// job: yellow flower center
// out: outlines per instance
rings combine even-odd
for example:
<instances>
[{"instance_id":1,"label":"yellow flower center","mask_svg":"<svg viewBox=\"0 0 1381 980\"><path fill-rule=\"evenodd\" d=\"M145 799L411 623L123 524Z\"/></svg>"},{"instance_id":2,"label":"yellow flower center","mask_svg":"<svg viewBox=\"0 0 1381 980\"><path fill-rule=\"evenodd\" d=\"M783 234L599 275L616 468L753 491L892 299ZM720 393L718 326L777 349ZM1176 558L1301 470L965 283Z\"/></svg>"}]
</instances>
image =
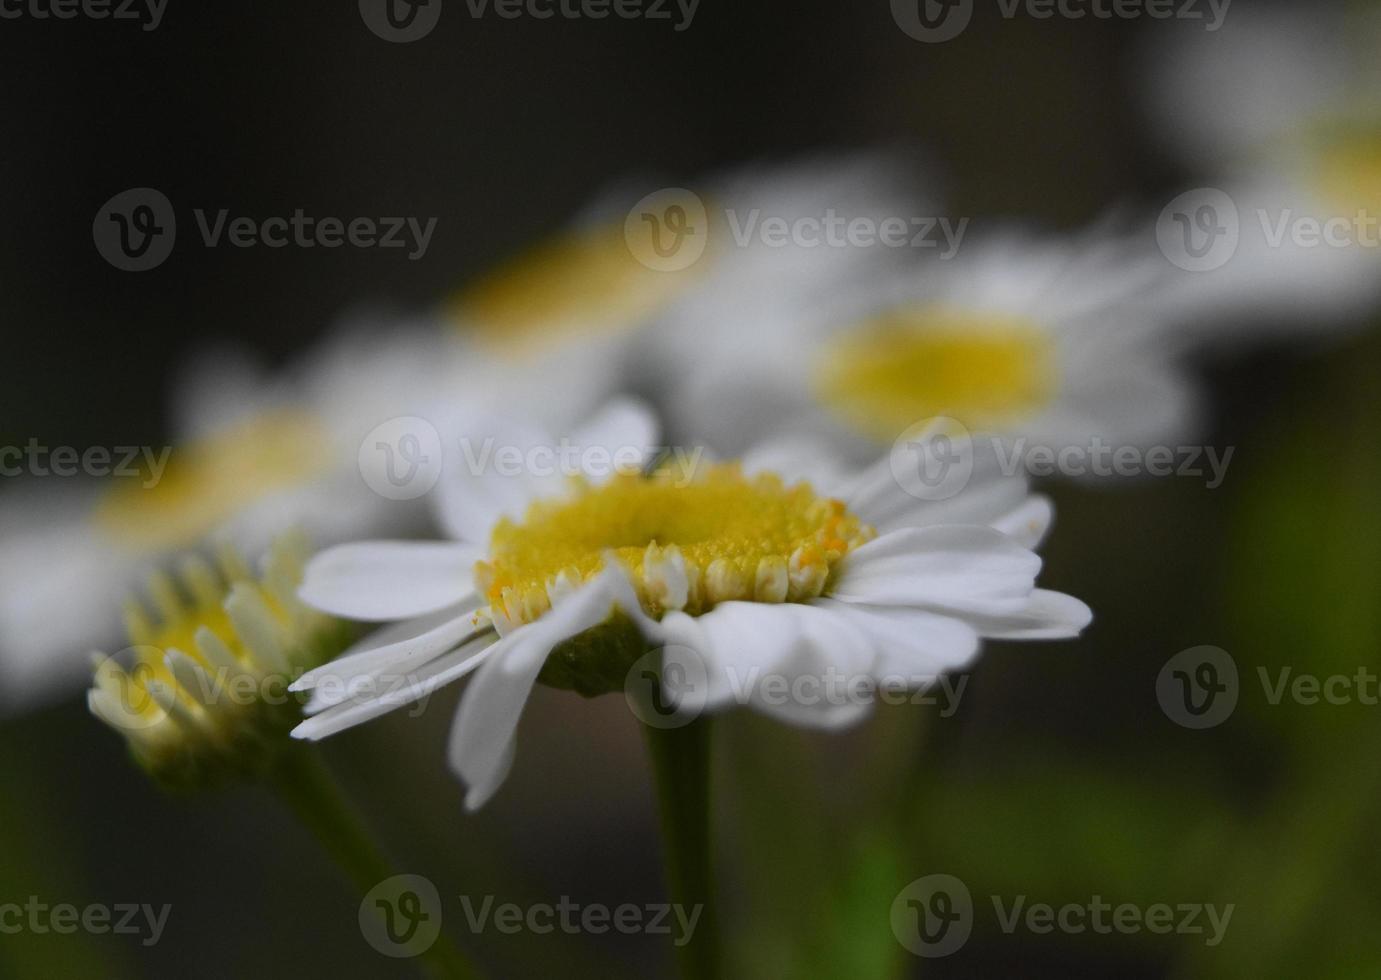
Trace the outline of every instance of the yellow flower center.
<instances>
[{"instance_id":1,"label":"yellow flower center","mask_svg":"<svg viewBox=\"0 0 1381 980\"><path fill-rule=\"evenodd\" d=\"M1344 216L1349 217L1364 209L1374 217L1381 216L1381 130L1374 125L1330 127L1319 139L1316 148L1317 180L1325 200Z\"/></svg>"},{"instance_id":2,"label":"yellow flower center","mask_svg":"<svg viewBox=\"0 0 1381 980\"><path fill-rule=\"evenodd\" d=\"M482 341L501 351L522 355L552 338L568 334L614 334L632 328L676 298L706 263L697 263L681 271L669 272L650 268L633 257L620 225L568 233L534 247L500 265L457 296L452 303L452 315Z\"/></svg>"},{"instance_id":3,"label":"yellow flower center","mask_svg":"<svg viewBox=\"0 0 1381 980\"><path fill-rule=\"evenodd\" d=\"M327 436L312 416L280 409L254 417L201 440L173 450L159 479L150 487L152 474L122 480L103 497L96 511L97 526L117 543L141 550L163 550L192 545L245 508L272 493L304 483L329 469L332 459Z\"/></svg>"},{"instance_id":4,"label":"yellow flower center","mask_svg":"<svg viewBox=\"0 0 1381 980\"><path fill-rule=\"evenodd\" d=\"M803 602L824 594L843 555L875 534L838 500L817 496L806 482L787 486L774 474L746 476L733 463L704 466L691 478L670 469L647 476L623 475L598 488L578 480L569 496L534 502L521 522L501 521L493 532L488 560L477 564L476 577L490 603L491 614L514 623L530 622L547 609L551 600L597 574L610 554L627 569L644 610L654 618L673 608L697 615L722 601Z\"/></svg>"},{"instance_id":5,"label":"yellow flower center","mask_svg":"<svg viewBox=\"0 0 1381 980\"><path fill-rule=\"evenodd\" d=\"M816 380L818 393L828 408L852 426L873 437L890 441L920 420L938 416L953 417L975 431L1002 428L1034 413L1050 401L1057 386L1049 335L1022 318L950 311L928 307L890 311L843 334L824 350Z\"/></svg>"}]
</instances>

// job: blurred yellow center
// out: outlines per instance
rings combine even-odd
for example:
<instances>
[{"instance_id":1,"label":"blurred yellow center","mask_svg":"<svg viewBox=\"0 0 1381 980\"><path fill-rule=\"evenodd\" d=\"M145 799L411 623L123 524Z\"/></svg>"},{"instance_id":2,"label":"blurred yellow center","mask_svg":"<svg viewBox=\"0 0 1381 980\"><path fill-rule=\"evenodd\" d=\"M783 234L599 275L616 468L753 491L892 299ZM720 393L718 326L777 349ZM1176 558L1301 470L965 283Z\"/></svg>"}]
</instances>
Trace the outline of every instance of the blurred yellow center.
<instances>
[{"instance_id":1,"label":"blurred yellow center","mask_svg":"<svg viewBox=\"0 0 1381 980\"><path fill-rule=\"evenodd\" d=\"M976 430L999 428L1036 412L1051 400L1056 382L1049 335L1021 318L920 308L891 311L842 335L825 349L816 380L819 394L827 406L854 427L876 438L890 441L918 421L937 416L949 416Z\"/></svg>"},{"instance_id":2,"label":"blurred yellow center","mask_svg":"<svg viewBox=\"0 0 1381 980\"><path fill-rule=\"evenodd\" d=\"M97 526L116 542L139 549L162 550L194 544L241 510L274 492L306 482L329 469L332 460L327 437L319 423L306 414L282 410L256 416L201 440L173 450L160 479L149 487L150 477L126 479L109 491L97 508Z\"/></svg>"},{"instance_id":3,"label":"blurred yellow center","mask_svg":"<svg viewBox=\"0 0 1381 980\"><path fill-rule=\"evenodd\" d=\"M1365 209L1374 217L1381 216L1381 130L1371 126L1332 133L1321 141L1317 156L1318 178L1325 201L1349 218L1355 212Z\"/></svg>"},{"instance_id":4,"label":"blurred yellow center","mask_svg":"<svg viewBox=\"0 0 1381 980\"><path fill-rule=\"evenodd\" d=\"M816 496L806 482L787 486L775 475L744 476L735 464L706 465L693 479L668 471L647 476L623 475L598 488L579 482L568 497L534 502L521 522L500 521L493 533L488 560L478 563L476 574L494 613L515 622L529 622L548 608L551 600L596 575L610 552L628 571L645 612L655 617L672 608L698 613L721 601L801 602L821 595L843 555L875 534L838 500Z\"/></svg>"},{"instance_id":5,"label":"blurred yellow center","mask_svg":"<svg viewBox=\"0 0 1381 980\"><path fill-rule=\"evenodd\" d=\"M532 248L494 269L455 298L451 309L456 320L477 337L501 351L524 353L555 337L571 334L611 334L630 329L678 295L695 272L693 267L677 272L657 271L633 258L621 225L569 233Z\"/></svg>"}]
</instances>

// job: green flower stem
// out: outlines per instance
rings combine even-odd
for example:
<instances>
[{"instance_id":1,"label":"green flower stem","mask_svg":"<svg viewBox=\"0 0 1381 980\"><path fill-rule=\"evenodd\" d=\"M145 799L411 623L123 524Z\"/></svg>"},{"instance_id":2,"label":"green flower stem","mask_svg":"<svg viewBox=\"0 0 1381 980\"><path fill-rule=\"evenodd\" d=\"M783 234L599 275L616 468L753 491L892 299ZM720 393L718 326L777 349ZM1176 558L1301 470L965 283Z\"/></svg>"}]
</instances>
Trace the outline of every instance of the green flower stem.
<instances>
[{"instance_id":1,"label":"green flower stem","mask_svg":"<svg viewBox=\"0 0 1381 980\"><path fill-rule=\"evenodd\" d=\"M397 873L381 852L315 750L301 744L287 747L268 783L363 894ZM444 934L419 959L429 975L440 980L478 980L480 975Z\"/></svg>"},{"instance_id":2,"label":"green flower stem","mask_svg":"<svg viewBox=\"0 0 1381 980\"><path fill-rule=\"evenodd\" d=\"M675 936L682 975L688 980L712 980L720 975L720 951L714 899L710 828L711 722L704 715L683 726L669 729L646 728L648 747L659 799L669 891L673 902L681 906L689 918L698 905L700 913L691 936Z\"/></svg>"}]
</instances>

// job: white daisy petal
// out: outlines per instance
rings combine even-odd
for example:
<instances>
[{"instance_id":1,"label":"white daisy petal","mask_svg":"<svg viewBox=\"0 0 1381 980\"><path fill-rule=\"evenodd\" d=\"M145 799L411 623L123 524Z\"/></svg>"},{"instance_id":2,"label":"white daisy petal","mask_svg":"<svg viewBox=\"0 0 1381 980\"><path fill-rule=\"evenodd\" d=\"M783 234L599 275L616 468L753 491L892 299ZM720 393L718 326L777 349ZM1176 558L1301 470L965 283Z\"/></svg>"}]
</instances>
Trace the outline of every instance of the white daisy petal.
<instances>
[{"instance_id":1,"label":"white daisy petal","mask_svg":"<svg viewBox=\"0 0 1381 980\"><path fill-rule=\"evenodd\" d=\"M787 481L804 480L819 494L834 496L842 495L841 486L846 483L844 463L837 458L824 441L803 436L792 436L762 443L740 457L743 471L748 474L764 472L775 473ZM895 481L889 481L892 490L896 489Z\"/></svg>"},{"instance_id":2,"label":"white daisy petal","mask_svg":"<svg viewBox=\"0 0 1381 980\"><path fill-rule=\"evenodd\" d=\"M799 623L784 606L732 601L722 603L696 618L680 612L667 612L660 624L660 639L669 646L687 648L701 659L708 682L704 707L712 709L742 700L742 694L762 677L792 656L799 641Z\"/></svg>"},{"instance_id":3,"label":"white daisy petal","mask_svg":"<svg viewBox=\"0 0 1381 980\"><path fill-rule=\"evenodd\" d=\"M965 618L983 637L1011 640L1065 639L1076 637L1092 621L1092 613L1088 606L1079 600L1063 593L1035 588L1025 600L1010 603L994 604Z\"/></svg>"},{"instance_id":4,"label":"white daisy petal","mask_svg":"<svg viewBox=\"0 0 1381 980\"><path fill-rule=\"evenodd\" d=\"M810 728L836 730L855 724L868 716L873 707L872 681L875 659L874 648L868 637L851 622L828 609L810 605L779 607L778 620L795 619L796 639L788 660L777 666L781 681L774 689L760 688L750 703L754 709L787 723Z\"/></svg>"},{"instance_id":5,"label":"white daisy petal","mask_svg":"<svg viewBox=\"0 0 1381 980\"><path fill-rule=\"evenodd\" d=\"M1029 593L1042 560L994 528L973 526L941 526L894 531L862 546L846 557L843 571L832 593L836 599L873 605L945 608L951 606L961 608L971 602L1022 598Z\"/></svg>"},{"instance_id":6,"label":"white daisy petal","mask_svg":"<svg viewBox=\"0 0 1381 980\"><path fill-rule=\"evenodd\" d=\"M314 714L347 700L359 698L362 694L409 672L478 636L488 628L476 628L471 613L467 611L439 626L400 641L345 655L306 674L291 686L291 690L313 690L313 695L305 710L307 714Z\"/></svg>"},{"instance_id":7,"label":"white daisy petal","mask_svg":"<svg viewBox=\"0 0 1381 980\"><path fill-rule=\"evenodd\" d=\"M1028 481L1023 473L1004 473L1001 459L990 443L976 443L964 451L972 452L973 472L959 492L943 499L926 499L907 493L893 474L891 457L885 457L857 477L841 494L852 510L883 534L900 528L952 524L994 525L1007 513L1021 504L1028 494ZM929 442L921 442L923 449L928 451L934 448Z\"/></svg>"},{"instance_id":8,"label":"white daisy petal","mask_svg":"<svg viewBox=\"0 0 1381 980\"><path fill-rule=\"evenodd\" d=\"M550 448L555 445L555 437L538 426L522 424L514 420L462 413L462 418L442 424L446 457L442 476L434 491L438 520L452 538L470 542L487 542L490 530L502 517L520 518L534 498L540 495L540 483L528 464L536 447Z\"/></svg>"},{"instance_id":9,"label":"white daisy petal","mask_svg":"<svg viewBox=\"0 0 1381 980\"><path fill-rule=\"evenodd\" d=\"M366 700L349 699L323 711L298 725L291 733L295 739L319 740L380 716L425 697L469 674L488 660L495 645L493 633L486 635L422 666L410 675L400 675L389 679L388 689L375 691Z\"/></svg>"},{"instance_id":10,"label":"white daisy petal","mask_svg":"<svg viewBox=\"0 0 1381 980\"><path fill-rule=\"evenodd\" d=\"M604 621L618 603L627 579L620 566L610 566L533 622L515 629L495 645L489 662L477 673L464 695L450 737L449 757L452 766L467 784L466 808L474 811L484 804L501 783L518 723L532 687L551 650L564 640Z\"/></svg>"},{"instance_id":11,"label":"white daisy petal","mask_svg":"<svg viewBox=\"0 0 1381 980\"><path fill-rule=\"evenodd\" d=\"M873 676L878 679L932 680L940 674L965 669L979 652L979 634L972 626L958 619L927 611L909 608L867 606L824 598L815 601L815 605L829 610L846 620L872 641L877 659L873 666Z\"/></svg>"},{"instance_id":12,"label":"white daisy petal","mask_svg":"<svg viewBox=\"0 0 1381 980\"><path fill-rule=\"evenodd\" d=\"M591 464L593 470L585 474L595 482L601 482L612 474L609 464L634 472L642 469L659 437L659 428L656 418L644 404L633 399L623 398L611 402L572 435L570 442L582 452L582 461ZM597 463L591 450L602 450L606 461Z\"/></svg>"},{"instance_id":13,"label":"white daisy petal","mask_svg":"<svg viewBox=\"0 0 1381 980\"><path fill-rule=\"evenodd\" d=\"M473 593L472 569L480 555L475 549L455 543L380 541L337 546L320 553L309 562L298 597L315 608L346 618L368 621L381 621L411 618L452 606Z\"/></svg>"}]
</instances>

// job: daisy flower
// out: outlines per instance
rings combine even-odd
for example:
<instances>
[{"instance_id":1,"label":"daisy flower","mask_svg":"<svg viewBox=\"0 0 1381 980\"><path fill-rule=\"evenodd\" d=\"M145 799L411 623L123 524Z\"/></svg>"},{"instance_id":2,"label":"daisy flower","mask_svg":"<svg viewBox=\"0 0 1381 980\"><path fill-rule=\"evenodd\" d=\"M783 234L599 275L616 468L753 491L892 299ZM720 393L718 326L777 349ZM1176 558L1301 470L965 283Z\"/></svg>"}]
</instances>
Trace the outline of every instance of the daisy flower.
<instances>
[{"instance_id":1,"label":"daisy flower","mask_svg":"<svg viewBox=\"0 0 1381 980\"><path fill-rule=\"evenodd\" d=\"M110 642L120 631L122 599L152 571L217 536L253 554L263 550L275 535L296 526L328 544L366 533L416 532L427 525L430 512L423 501L391 499L370 489L361 447L371 429L388 419L416 412L430 394L442 355L451 345L436 330L375 335L349 331L279 374L266 373L234 356L207 357L188 371L174 396L177 431L171 447L149 450L143 459L153 461L138 473L52 488L36 481L0 498L0 525L7 547L0 569L0 658L6 663L0 688L0 711L24 709L74 690L85 674L84 651Z\"/></svg>"},{"instance_id":2,"label":"daisy flower","mask_svg":"<svg viewBox=\"0 0 1381 980\"><path fill-rule=\"evenodd\" d=\"M1373 56L1381 36L1381 16L1363 4L1324 3L1298 7L1268 3L1240 5L1219 32L1163 31L1144 51L1145 101L1164 141L1218 193L1192 193L1162 214L1161 241L1187 236L1167 254L1186 271L1174 276L1163 298L1166 308L1185 320L1201 320L1207 314L1259 330L1263 323L1336 327L1354 321L1381 301L1381 78ZM1196 266L1191 258L1211 245L1210 234L1218 234L1219 252L1208 266ZM1215 228L1232 228L1235 239L1224 237ZM1192 248L1189 262L1173 253ZM1201 217L1202 228L1183 226Z\"/></svg>"},{"instance_id":3,"label":"daisy flower","mask_svg":"<svg viewBox=\"0 0 1381 980\"><path fill-rule=\"evenodd\" d=\"M221 546L214 564L198 556L183 559L176 575L156 572L147 585L153 608L132 600L126 610L129 646L115 656L93 655L94 677L86 698L91 713L125 738L136 761L163 785L184 789L211 785L229 778L261 776L271 764L287 730L301 717L298 703L286 693L290 680L344 650L354 631L348 625L304 606L295 596L308 550L304 536L295 534L276 539L266 557L262 574L254 575L233 547Z\"/></svg>"},{"instance_id":4,"label":"daisy flower","mask_svg":"<svg viewBox=\"0 0 1381 980\"><path fill-rule=\"evenodd\" d=\"M1019 437L1046 447L1141 446L1179 437L1192 427L1195 397L1176 365L1180 342L1146 304L1164 272L1142 243L1099 233L1075 240L1044 240L1011 235L966 244L953 260L919 262L881 278L842 284L834 297L809 307L781 301L773 315L719 325L696 358L684 361L679 381L669 383L668 410L678 437L701 439L726 452L741 452L764 430L826 437L840 451L862 462L929 419L950 419L972 433Z\"/></svg>"},{"instance_id":5,"label":"daisy flower","mask_svg":"<svg viewBox=\"0 0 1381 980\"><path fill-rule=\"evenodd\" d=\"M376 542L337 546L314 557L299 596L315 608L351 619L394 623L353 652L306 675L294 687L314 692L296 736L316 740L368 720L472 673L452 731L449 760L468 788L467 807L476 809L491 797L509 771L518 721L534 684L540 682L590 695L623 689L629 670L648 650L687 651L705 668L707 709L736 703L739 674L766 671L787 681L829 673L875 681L902 675L918 685L970 662L983 638L1027 639L1075 637L1091 617L1076 599L1034 587L1041 560L1032 550L1051 521L1049 502L1028 494L1025 482L979 466L965 490L942 501L919 500L902 491L886 462L852 476L813 452L778 444L731 463L691 459L645 471L631 452L617 468L601 465L574 479L470 472L442 497L455 543ZM601 450L582 459L606 461L656 438L651 416L631 402L612 405L571 441ZM856 721L869 709L866 701L779 704L751 696L747 704L793 723L830 728Z\"/></svg>"}]
</instances>

